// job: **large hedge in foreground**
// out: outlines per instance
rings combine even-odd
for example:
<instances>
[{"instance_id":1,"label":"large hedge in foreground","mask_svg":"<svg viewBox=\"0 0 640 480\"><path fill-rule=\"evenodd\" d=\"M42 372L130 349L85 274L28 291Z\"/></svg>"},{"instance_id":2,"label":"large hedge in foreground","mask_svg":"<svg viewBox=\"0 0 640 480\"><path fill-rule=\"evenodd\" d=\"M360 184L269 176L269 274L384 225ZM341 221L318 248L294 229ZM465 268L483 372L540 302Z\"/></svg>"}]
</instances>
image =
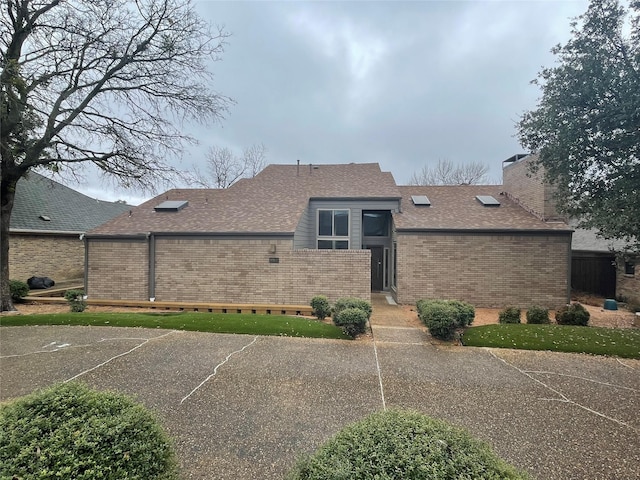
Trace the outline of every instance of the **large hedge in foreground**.
<instances>
[{"instance_id":1,"label":"large hedge in foreground","mask_svg":"<svg viewBox=\"0 0 640 480\"><path fill-rule=\"evenodd\" d=\"M313 456L300 461L288 475L288 480L363 480L376 479L380 480L405 479L425 480L500 479L525 479L529 477L497 457L488 445L473 438L466 431L413 411L391 410L373 414L360 421L346 427L323 445Z\"/></svg>"},{"instance_id":2,"label":"large hedge in foreground","mask_svg":"<svg viewBox=\"0 0 640 480\"><path fill-rule=\"evenodd\" d=\"M0 407L0 479L89 479L168 480L177 478L177 464L171 443L152 413L126 396L114 393L98 392L78 383L59 384Z\"/></svg>"}]
</instances>

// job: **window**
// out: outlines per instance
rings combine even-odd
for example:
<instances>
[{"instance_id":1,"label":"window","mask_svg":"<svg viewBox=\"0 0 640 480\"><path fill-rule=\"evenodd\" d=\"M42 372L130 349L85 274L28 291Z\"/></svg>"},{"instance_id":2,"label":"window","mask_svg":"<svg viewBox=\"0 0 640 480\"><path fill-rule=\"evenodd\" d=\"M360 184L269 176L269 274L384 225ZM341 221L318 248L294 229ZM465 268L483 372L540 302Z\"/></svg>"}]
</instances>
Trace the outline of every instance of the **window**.
<instances>
[{"instance_id":1,"label":"window","mask_svg":"<svg viewBox=\"0 0 640 480\"><path fill-rule=\"evenodd\" d=\"M349 249L349 210L318 210L318 228L317 249Z\"/></svg>"},{"instance_id":2,"label":"window","mask_svg":"<svg viewBox=\"0 0 640 480\"><path fill-rule=\"evenodd\" d=\"M363 233L365 237L372 236L389 236L389 213L384 211L363 211Z\"/></svg>"},{"instance_id":3,"label":"window","mask_svg":"<svg viewBox=\"0 0 640 480\"><path fill-rule=\"evenodd\" d=\"M625 274L628 275L634 276L635 274L635 263L632 261L626 261L625 264Z\"/></svg>"}]
</instances>

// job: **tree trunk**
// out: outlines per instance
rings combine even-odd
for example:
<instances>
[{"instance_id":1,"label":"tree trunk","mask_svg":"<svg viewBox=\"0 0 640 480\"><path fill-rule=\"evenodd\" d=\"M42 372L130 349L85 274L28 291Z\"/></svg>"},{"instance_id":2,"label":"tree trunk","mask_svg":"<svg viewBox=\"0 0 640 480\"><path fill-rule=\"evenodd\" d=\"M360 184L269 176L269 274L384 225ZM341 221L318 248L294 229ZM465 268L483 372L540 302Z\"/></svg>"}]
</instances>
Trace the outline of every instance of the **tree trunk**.
<instances>
[{"instance_id":1,"label":"tree trunk","mask_svg":"<svg viewBox=\"0 0 640 480\"><path fill-rule=\"evenodd\" d=\"M16 185L19 178L3 178L1 182L0 195L0 311L14 311L15 309L12 301L10 287L9 256L9 231L11 214L14 202Z\"/></svg>"}]
</instances>

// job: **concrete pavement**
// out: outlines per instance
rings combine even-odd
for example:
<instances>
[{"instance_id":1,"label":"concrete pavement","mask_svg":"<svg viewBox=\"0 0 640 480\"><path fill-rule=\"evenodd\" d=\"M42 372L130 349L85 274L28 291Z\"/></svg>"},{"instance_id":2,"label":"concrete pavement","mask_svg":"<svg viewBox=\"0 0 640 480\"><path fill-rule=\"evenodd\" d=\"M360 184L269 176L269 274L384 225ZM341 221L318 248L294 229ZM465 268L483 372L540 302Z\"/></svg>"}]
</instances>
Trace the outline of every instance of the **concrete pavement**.
<instances>
[{"instance_id":1,"label":"concrete pavement","mask_svg":"<svg viewBox=\"0 0 640 480\"><path fill-rule=\"evenodd\" d=\"M131 394L158 413L175 440L185 479L281 479L302 452L311 452L344 425L385 407L410 407L460 426L492 444L499 455L540 479L640 479L640 362L582 355L432 345L427 334L407 317L399 307L386 307L376 300L372 319L373 337L352 342L101 327L4 327L0 329L0 399L14 398L50 384L75 378L99 389L114 389Z\"/></svg>"}]
</instances>

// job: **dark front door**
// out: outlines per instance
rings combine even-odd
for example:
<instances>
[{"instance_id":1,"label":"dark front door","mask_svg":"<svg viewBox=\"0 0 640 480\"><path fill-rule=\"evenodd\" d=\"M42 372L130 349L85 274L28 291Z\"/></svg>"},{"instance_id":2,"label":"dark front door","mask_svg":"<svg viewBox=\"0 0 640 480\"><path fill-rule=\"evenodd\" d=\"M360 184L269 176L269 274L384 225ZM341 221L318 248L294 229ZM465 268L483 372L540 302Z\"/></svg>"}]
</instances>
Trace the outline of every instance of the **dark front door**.
<instances>
[{"instance_id":1,"label":"dark front door","mask_svg":"<svg viewBox=\"0 0 640 480\"><path fill-rule=\"evenodd\" d=\"M373 246L367 247L371 252L371 291L382 291L383 289L384 268L383 261L383 246Z\"/></svg>"}]
</instances>

